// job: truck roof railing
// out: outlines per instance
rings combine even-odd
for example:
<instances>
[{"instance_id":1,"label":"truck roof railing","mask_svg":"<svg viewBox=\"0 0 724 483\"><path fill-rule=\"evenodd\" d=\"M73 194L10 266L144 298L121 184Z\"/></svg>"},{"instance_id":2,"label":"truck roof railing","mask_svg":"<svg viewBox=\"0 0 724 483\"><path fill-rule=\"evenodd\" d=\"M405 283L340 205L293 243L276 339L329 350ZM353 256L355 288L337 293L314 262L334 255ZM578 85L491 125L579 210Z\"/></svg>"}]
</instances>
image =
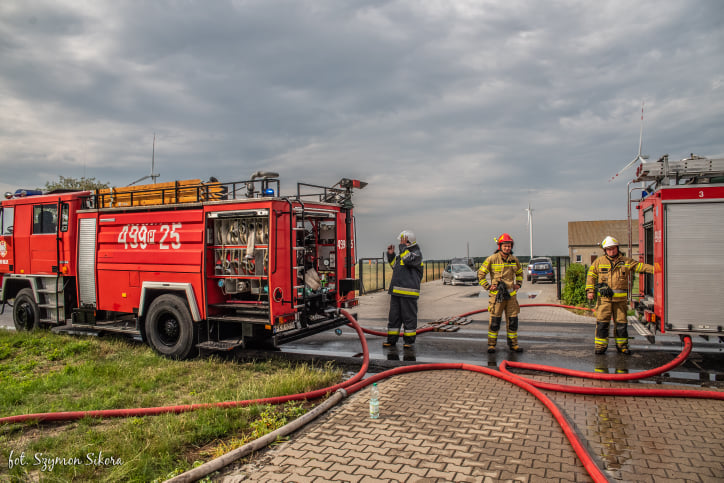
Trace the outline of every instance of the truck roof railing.
<instances>
[{"instance_id":1,"label":"truck roof railing","mask_svg":"<svg viewBox=\"0 0 724 483\"><path fill-rule=\"evenodd\" d=\"M103 208L153 206L227 200L236 200L265 197L279 196L280 183L278 178L268 178L229 182L220 182L212 178L207 183L197 179L128 187L102 189L84 197L84 206L88 208Z\"/></svg>"},{"instance_id":2,"label":"truck roof railing","mask_svg":"<svg viewBox=\"0 0 724 483\"><path fill-rule=\"evenodd\" d=\"M305 183L297 182L297 199L302 200L309 198L322 202L329 202L341 205L351 204L352 189L362 189L368 184L362 181L343 178L332 187L327 187Z\"/></svg>"},{"instance_id":3,"label":"truck roof railing","mask_svg":"<svg viewBox=\"0 0 724 483\"><path fill-rule=\"evenodd\" d=\"M637 168L636 177L633 182L655 181L656 185L706 183L712 182L713 178L724 177L724 158L716 158L712 159L692 154L690 157L677 161L669 161L668 155L663 156L654 163L643 163Z\"/></svg>"}]
</instances>

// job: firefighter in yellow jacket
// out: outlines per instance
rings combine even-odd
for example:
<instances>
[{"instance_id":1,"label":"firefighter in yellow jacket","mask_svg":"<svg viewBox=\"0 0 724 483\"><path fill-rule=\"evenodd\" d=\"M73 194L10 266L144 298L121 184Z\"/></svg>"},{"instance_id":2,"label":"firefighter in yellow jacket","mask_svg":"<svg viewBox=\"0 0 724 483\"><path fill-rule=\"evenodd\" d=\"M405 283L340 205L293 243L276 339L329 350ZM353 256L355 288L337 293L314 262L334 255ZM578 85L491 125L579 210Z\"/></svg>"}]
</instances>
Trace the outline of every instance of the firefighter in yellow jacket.
<instances>
[{"instance_id":1,"label":"firefighter in yellow jacket","mask_svg":"<svg viewBox=\"0 0 724 483\"><path fill-rule=\"evenodd\" d=\"M631 272L640 273L653 273L654 267L648 264L640 263L621 254L619 248L619 241L608 235L601 244L605 252L604 256L598 257L591 265L588 271L586 285L587 299L593 300L597 291L599 296L596 312L595 354L602 354L607 352L610 322L612 316L614 321L614 333L618 352L625 354L631 354L628 344L627 315L628 291L629 276Z\"/></svg>"},{"instance_id":2,"label":"firefighter in yellow jacket","mask_svg":"<svg viewBox=\"0 0 724 483\"><path fill-rule=\"evenodd\" d=\"M518 317L520 310L516 295L518 289L522 286L523 278L523 270L518 260L512 253L514 242L508 233L503 233L497 240L498 250L484 261L477 272L479 283L490 294L488 310L490 314L488 336L488 353L494 353L503 312L506 314L507 334L507 340L510 350L517 352L523 352L518 343ZM489 274L492 281L486 280Z\"/></svg>"}]
</instances>

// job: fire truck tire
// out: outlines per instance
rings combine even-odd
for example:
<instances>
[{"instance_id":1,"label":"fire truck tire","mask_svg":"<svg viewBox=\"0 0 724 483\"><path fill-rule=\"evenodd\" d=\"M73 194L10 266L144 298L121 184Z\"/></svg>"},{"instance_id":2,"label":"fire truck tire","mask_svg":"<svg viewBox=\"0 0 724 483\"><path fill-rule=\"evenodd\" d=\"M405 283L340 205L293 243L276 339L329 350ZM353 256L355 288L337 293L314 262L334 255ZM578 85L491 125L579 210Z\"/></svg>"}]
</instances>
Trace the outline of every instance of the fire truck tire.
<instances>
[{"instance_id":1,"label":"fire truck tire","mask_svg":"<svg viewBox=\"0 0 724 483\"><path fill-rule=\"evenodd\" d=\"M13 308L13 320L16 331L29 331L39 327L39 309L34 297L33 292L30 288L26 288L19 291L15 298L15 302Z\"/></svg>"},{"instance_id":2,"label":"fire truck tire","mask_svg":"<svg viewBox=\"0 0 724 483\"><path fill-rule=\"evenodd\" d=\"M196 355L196 328L192 320L190 312L184 300L175 295L165 294L156 298L151 304L146 318L145 327L146 336L151 347L161 355L174 359L182 360Z\"/></svg>"}]
</instances>

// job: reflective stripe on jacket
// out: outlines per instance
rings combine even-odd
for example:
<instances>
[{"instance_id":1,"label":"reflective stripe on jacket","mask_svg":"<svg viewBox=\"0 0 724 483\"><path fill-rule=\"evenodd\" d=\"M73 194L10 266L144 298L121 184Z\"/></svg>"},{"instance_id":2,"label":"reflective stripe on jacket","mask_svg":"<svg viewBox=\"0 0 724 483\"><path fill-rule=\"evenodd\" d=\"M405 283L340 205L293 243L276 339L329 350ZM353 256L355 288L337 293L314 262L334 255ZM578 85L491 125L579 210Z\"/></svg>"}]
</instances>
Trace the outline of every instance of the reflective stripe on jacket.
<instances>
[{"instance_id":1,"label":"reflective stripe on jacket","mask_svg":"<svg viewBox=\"0 0 724 483\"><path fill-rule=\"evenodd\" d=\"M610 300L626 300L628 296L628 279L630 273L653 273L654 267L648 264L637 262L631 258L625 257L619 254L616 258L611 259L604 255L597 258L591 265L588 271L585 289L588 293L594 291L595 285L601 283L606 283L613 291L613 296Z\"/></svg>"},{"instance_id":2,"label":"reflective stripe on jacket","mask_svg":"<svg viewBox=\"0 0 724 483\"><path fill-rule=\"evenodd\" d=\"M511 296L516 295L515 283L522 286L523 282L523 269L518 260L515 256L511 254L505 259L503 253L498 251L485 260L477 272L479 283L485 290L489 290L492 284L498 284L501 280L505 283ZM491 296L497 295L497 290L490 291ZM491 283L486 279L489 274L491 277Z\"/></svg>"},{"instance_id":3,"label":"reflective stripe on jacket","mask_svg":"<svg viewBox=\"0 0 724 483\"><path fill-rule=\"evenodd\" d=\"M403 252L396 256L388 253L388 261L393 270L393 273L388 294L404 297L418 298L420 293L420 287L423 274L423 269L424 265L421 252L419 247L416 243L409 246Z\"/></svg>"}]
</instances>

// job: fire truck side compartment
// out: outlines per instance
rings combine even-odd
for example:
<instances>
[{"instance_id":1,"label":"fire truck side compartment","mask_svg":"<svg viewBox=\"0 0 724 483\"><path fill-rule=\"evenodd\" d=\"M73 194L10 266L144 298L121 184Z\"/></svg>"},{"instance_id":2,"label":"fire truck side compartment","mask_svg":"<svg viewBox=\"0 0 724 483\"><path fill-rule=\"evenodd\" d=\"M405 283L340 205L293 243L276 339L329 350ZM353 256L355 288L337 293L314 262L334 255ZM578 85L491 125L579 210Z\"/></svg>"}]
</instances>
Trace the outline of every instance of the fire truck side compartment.
<instances>
[{"instance_id":1,"label":"fire truck side compartment","mask_svg":"<svg viewBox=\"0 0 724 483\"><path fill-rule=\"evenodd\" d=\"M665 241L665 287L666 299L665 309L667 329L671 331L696 331L717 333L722 331L722 313L716 308L721 302L721 276L724 272L724 200L704 203L688 202L683 203L673 202L663 203L666 220Z\"/></svg>"}]
</instances>

